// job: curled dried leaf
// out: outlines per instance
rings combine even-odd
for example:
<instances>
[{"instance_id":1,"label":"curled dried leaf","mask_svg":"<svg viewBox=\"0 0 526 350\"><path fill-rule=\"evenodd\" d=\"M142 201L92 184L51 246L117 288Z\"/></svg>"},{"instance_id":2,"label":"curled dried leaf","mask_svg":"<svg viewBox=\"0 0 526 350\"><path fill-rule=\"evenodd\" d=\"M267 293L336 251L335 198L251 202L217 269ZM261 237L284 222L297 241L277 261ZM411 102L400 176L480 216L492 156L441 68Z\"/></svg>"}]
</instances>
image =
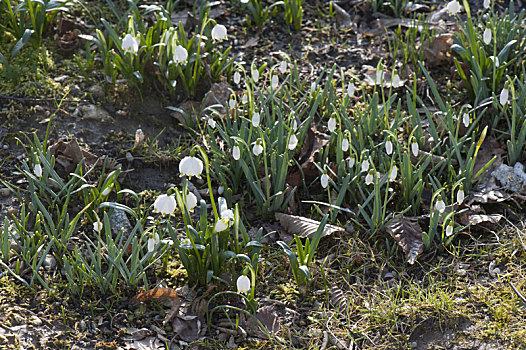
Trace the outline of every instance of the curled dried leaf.
<instances>
[{"instance_id":1,"label":"curled dried leaf","mask_svg":"<svg viewBox=\"0 0 526 350\"><path fill-rule=\"evenodd\" d=\"M320 222L316 220L311 219L304 217L291 215L280 213L275 213L276 218L285 229L287 231L291 234L295 234L303 238L312 238L318 229ZM322 235L322 237L326 236L331 235L336 232L345 232L344 229L334 225L327 224L324 228Z\"/></svg>"},{"instance_id":2,"label":"curled dried leaf","mask_svg":"<svg viewBox=\"0 0 526 350\"><path fill-rule=\"evenodd\" d=\"M387 232L395 239L406 255L408 263L413 264L421 253L423 252L422 229L418 223L410 218L402 216L390 221L387 225Z\"/></svg>"},{"instance_id":3,"label":"curled dried leaf","mask_svg":"<svg viewBox=\"0 0 526 350\"><path fill-rule=\"evenodd\" d=\"M177 293L175 289L169 288L155 288L148 291L140 293L132 298L131 302L134 303L144 302L152 300L157 301L177 301L178 299Z\"/></svg>"}]
</instances>

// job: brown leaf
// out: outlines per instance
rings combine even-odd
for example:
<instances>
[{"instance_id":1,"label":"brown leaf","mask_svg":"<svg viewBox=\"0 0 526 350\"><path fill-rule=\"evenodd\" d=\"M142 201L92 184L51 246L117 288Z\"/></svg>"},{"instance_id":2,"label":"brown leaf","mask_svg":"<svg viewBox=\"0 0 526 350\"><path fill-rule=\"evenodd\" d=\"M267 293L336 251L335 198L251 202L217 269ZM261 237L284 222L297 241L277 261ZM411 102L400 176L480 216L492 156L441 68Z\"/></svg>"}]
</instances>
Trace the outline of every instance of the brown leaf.
<instances>
[{"instance_id":1,"label":"brown leaf","mask_svg":"<svg viewBox=\"0 0 526 350\"><path fill-rule=\"evenodd\" d=\"M444 34L440 34L435 36L432 40L426 39L422 44L424 52L424 59L428 66L429 67L440 65L444 61L452 61L452 57L450 53L450 48L453 43L453 33L446 33Z\"/></svg>"},{"instance_id":2,"label":"brown leaf","mask_svg":"<svg viewBox=\"0 0 526 350\"><path fill-rule=\"evenodd\" d=\"M349 304L349 301L344 292L339 288L337 286L333 286L329 291L330 296L329 300L331 305L335 308L339 310L345 310Z\"/></svg>"},{"instance_id":3,"label":"brown leaf","mask_svg":"<svg viewBox=\"0 0 526 350\"><path fill-rule=\"evenodd\" d=\"M265 328L269 334L277 334L281 329L281 323L280 321L274 305L268 305L258 309L256 313L256 317L261 323ZM251 333L260 338L264 339L268 338L264 332L260 328L258 322L252 317L248 317L247 324L247 330Z\"/></svg>"},{"instance_id":4,"label":"brown leaf","mask_svg":"<svg viewBox=\"0 0 526 350\"><path fill-rule=\"evenodd\" d=\"M172 323L173 332L178 335L182 340L187 342L191 342L199 338L199 335L201 331L201 322L197 316L187 315L189 316L179 316L175 318Z\"/></svg>"},{"instance_id":5,"label":"brown leaf","mask_svg":"<svg viewBox=\"0 0 526 350\"><path fill-rule=\"evenodd\" d=\"M68 142L65 142L61 140L56 143L52 146L50 148L51 155L55 156L58 163L62 165L67 172L72 172L82 159L85 159L84 164L92 166L102 166L102 161L100 158L89 152L81 149L78 143L76 138L72 138L72 140Z\"/></svg>"},{"instance_id":6,"label":"brown leaf","mask_svg":"<svg viewBox=\"0 0 526 350\"><path fill-rule=\"evenodd\" d=\"M172 301L176 302L180 298L178 298L176 290L171 288L155 288L148 291L140 293L131 299L131 303L135 303L144 302L152 300L157 301Z\"/></svg>"},{"instance_id":7,"label":"brown leaf","mask_svg":"<svg viewBox=\"0 0 526 350\"><path fill-rule=\"evenodd\" d=\"M327 145L329 141L311 127L306 133L303 145L300 151L299 160L301 167L301 172L299 168L294 168L287 174L287 183L293 187L296 187L300 185L304 175L306 183L315 179L319 174L319 170L314 164L318 154L323 147Z\"/></svg>"},{"instance_id":8,"label":"brown leaf","mask_svg":"<svg viewBox=\"0 0 526 350\"><path fill-rule=\"evenodd\" d=\"M502 155L507 153L506 152L498 141L492 136L486 138L483 142L479 150L476 158L474 167L473 174L475 174L481 169L489 162L495 157L495 159L491 165L487 168L481 176L483 178L488 174L490 174L496 169L503 163L502 159ZM473 180L480 180L478 178Z\"/></svg>"},{"instance_id":9,"label":"brown leaf","mask_svg":"<svg viewBox=\"0 0 526 350\"><path fill-rule=\"evenodd\" d=\"M291 234L295 234L303 238L312 238L318 229L320 222L315 220L299 216L295 216L281 213L275 213L276 220L278 220L283 227ZM345 232L345 229L339 227L334 225L326 224L322 233L322 237L326 236L331 235L336 232Z\"/></svg>"},{"instance_id":10,"label":"brown leaf","mask_svg":"<svg viewBox=\"0 0 526 350\"><path fill-rule=\"evenodd\" d=\"M408 263L413 264L423 251L422 230L418 223L412 219L402 216L390 221L387 225L386 229L389 234L395 239L406 254Z\"/></svg>"}]
</instances>

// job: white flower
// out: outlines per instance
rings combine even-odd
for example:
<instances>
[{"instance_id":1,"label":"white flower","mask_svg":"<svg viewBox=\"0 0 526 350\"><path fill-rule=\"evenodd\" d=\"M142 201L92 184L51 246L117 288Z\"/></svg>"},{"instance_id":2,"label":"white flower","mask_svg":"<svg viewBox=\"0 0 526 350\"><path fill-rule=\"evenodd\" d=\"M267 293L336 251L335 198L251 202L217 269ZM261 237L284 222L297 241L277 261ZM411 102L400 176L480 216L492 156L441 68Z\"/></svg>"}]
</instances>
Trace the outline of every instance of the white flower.
<instances>
[{"instance_id":1,"label":"white flower","mask_svg":"<svg viewBox=\"0 0 526 350\"><path fill-rule=\"evenodd\" d=\"M239 160L240 158L240 149L238 145L236 145L238 144L234 145L232 152L232 157L233 155L234 160Z\"/></svg>"},{"instance_id":2,"label":"white flower","mask_svg":"<svg viewBox=\"0 0 526 350\"><path fill-rule=\"evenodd\" d=\"M490 7L491 3L491 1L489 0L484 0L483 5L484 8L487 9Z\"/></svg>"},{"instance_id":3,"label":"white flower","mask_svg":"<svg viewBox=\"0 0 526 350\"><path fill-rule=\"evenodd\" d=\"M257 156L259 156L263 151L263 147L260 142L259 140L255 142L252 150L254 155Z\"/></svg>"},{"instance_id":4,"label":"white flower","mask_svg":"<svg viewBox=\"0 0 526 350\"><path fill-rule=\"evenodd\" d=\"M237 86L240 82L241 78L241 74L237 71L236 71L233 76L234 82Z\"/></svg>"},{"instance_id":5,"label":"white flower","mask_svg":"<svg viewBox=\"0 0 526 350\"><path fill-rule=\"evenodd\" d=\"M292 128L293 128L294 131L296 131L298 127L297 121L298 120L294 119Z\"/></svg>"},{"instance_id":6,"label":"white flower","mask_svg":"<svg viewBox=\"0 0 526 350\"><path fill-rule=\"evenodd\" d=\"M187 245L185 246L191 245L191 242L189 238L185 238L181 240L180 243L182 245Z\"/></svg>"},{"instance_id":7,"label":"white flower","mask_svg":"<svg viewBox=\"0 0 526 350\"><path fill-rule=\"evenodd\" d=\"M287 62L284 59L280 64L279 69L282 74L286 73L288 66Z\"/></svg>"},{"instance_id":8,"label":"white flower","mask_svg":"<svg viewBox=\"0 0 526 350\"><path fill-rule=\"evenodd\" d=\"M149 238L148 241L147 246L148 252L153 252L155 247L159 242L159 237L157 233L155 233L154 237Z\"/></svg>"},{"instance_id":9,"label":"white flower","mask_svg":"<svg viewBox=\"0 0 526 350\"><path fill-rule=\"evenodd\" d=\"M347 94L349 97L353 97L355 93L355 87L353 83L351 82L350 81L347 87Z\"/></svg>"},{"instance_id":10,"label":"white flower","mask_svg":"<svg viewBox=\"0 0 526 350\"><path fill-rule=\"evenodd\" d=\"M188 192L186 195L186 206L189 211L192 211L197 205L197 198L192 192Z\"/></svg>"},{"instance_id":11,"label":"white flower","mask_svg":"<svg viewBox=\"0 0 526 350\"><path fill-rule=\"evenodd\" d=\"M508 101L509 95L509 90L506 88L504 88L501 92L500 94L499 101L502 106L505 106Z\"/></svg>"},{"instance_id":12,"label":"white flower","mask_svg":"<svg viewBox=\"0 0 526 350\"><path fill-rule=\"evenodd\" d=\"M220 24L216 24L213 28L211 32L212 39L215 41L219 41L226 40L227 38L227 30L225 26Z\"/></svg>"},{"instance_id":13,"label":"white flower","mask_svg":"<svg viewBox=\"0 0 526 350\"><path fill-rule=\"evenodd\" d=\"M396 88L399 87L403 86L403 84L398 74L394 74L394 75L391 82L391 86Z\"/></svg>"},{"instance_id":14,"label":"white flower","mask_svg":"<svg viewBox=\"0 0 526 350\"><path fill-rule=\"evenodd\" d=\"M446 228L446 236L450 237L453 233L453 224L451 221Z\"/></svg>"},{"instance_id":15,"label":"white flower","mask_svg":"<svg viewBox=\"0 0 526 350\"><path fill-rule=\"evenodd\" d=\"M250 1L248 0L240 0L242 4L243 3L247 3Z\"/></svg>"},{"instance_id":16,"label":"white flower","mask_svg":"<svg viewBox=\"0 0 526 350\"><path fill-rule=\"evenodd\" d=\"M356 160L354 157L350 157L348 162L348 166L349 168L353 168L354 164L355 164Z\"/></svg>"},{"instance_id":17,"label":"white flower","mask_svg":"<svg viewBox=\"0 0 526 350\"><path fill-rule=\"evenodd\" d=\"M167 215L172 215L174 212L176 208L176 201L174 197L175 196L169 196L165 194L163 194L158 197L157 198L154 203L154 212L156 213L160 213L164 215L169 214Z\"/></svg>"},{"instance_id":18,"label":"white flower","mask_svg":"<svg viewBox=\"0 0 526 350\"><path fill-rule=\"evenodd\" d=\"M327 173L325 173L321 175L320 181L323 188L327 188L329 181L329 177Z\"/></svg>"},{"instance_id":19,"label":"white flower","mask_svg":"<svg viewBox=\"0 0 526 350\"><path fill-rule=\"evenodd\" d=\"M336 124L337 126L336 119L333 117L331 117L328 122L328 129L332 134L336 129Z\"/></svg>"},{"instance_id":20,"label":"white flower","mask_svg":"<svg viewBox=\"0 0 526 350\"><path fill-rule=\"evenodd\" d=\"M180 176L187 176L190 178L194 176L201 179L201 174L203 170L203 165L202 161L198 158L191 156L185 156L179 164L179 168Z\"/></svg>"},{"instance_id":21,"label":"white flower","mask_svg":"<svg viewBox=\"0 0 526 350\"><path fill-rule=\"evenodd\" d=\"M139 47L139 43L137 39L130 34L126 34L122 41L122 50L126 53L128 53L137 54Z\"/></svg>"},{"instance_id":22,"label":"white flower","mask_svg":"<svg viewBox=\"0 0 526 350\"><path fill-rule=\"evenodd\" d=\"M250 279L246 276L244 275L240 275L242 276L239 276L236 283L238 292L241 293L247 293L250 291L251 287L251 283Z\"/></svg>"},{"instance_id":23,"label":"white flower","mask_svg":"<svg viewBox=\"0 0 526 350\"><path fill-rule=\"evenodd\" d=\"M228 218L220 218L216 223L214 227L214 231L217 232L222 232L228 229L229 227L229 222Z\"/></svg>"},{"instance_id":24,"label":"white flower","mask_svg":"<svg viewBox=\"0 0 526 350\"><path fill-rule=\"evenodd\" d=\"M251 122L252 122L253 127L257 128L260 124L260 114L257 112L255 112L252 116Z\"/></svg>"},{"instance_id":25,"label":"white flower","mask_svg":"<svg viewBox=\"0 0 526 350\"><path fill-rule=\"evenodd\" d=\"M347 152L349 148L349 142L348 138L344 137L342 141L341 148L343 152Z\"/></svg>"},{"instance_id":26,"label":"white flower","mask_svg":"<svg viewBox=\"0 0 526 350\"><path fill-rule=\"evenodd\" d=\"M385 79L385 72L381 69L376 72L375 83L376 84L382 84Z\"/></svg>"},{"instance_id":27,"label":"white flower","mask_svg":"<svg viewBox=\"0 0 526 350\"><path fill-rule=\"evenodd\" d=\"M294 150L296 147L298 143L298 140L295 134L292 134L289 140L288 147L289 150Z\"/></svg>"},{"instance_id":28,"label":"white flower","mask_svg":"<svg viewBox=\"0 0 526 350\"><path fill-rule=\"evenodd\" d=\"M443 213L445 211L445 207L446 207L444 202L440 196L439 196L437 201L435 205L435 209L436 209L440 212L438 213Z\"/></svg>"},{"instance_id":29,"label":"white flower","mask_svg":"<svg viewBox=\"0 0 526 350\"><path fill-rule=\"evenodd\" d=\"M393 151L393 147L392 142L388 139L386 142L385 146L387 155L391 155Z\"/></svg>"},{"instance_id":30,"label":"white flower","mask_svg":"<svg viewBox=\"0 0 526 350\"><path fill-rule=\"evenodd\" d=\"M390 172L389 177L390 180L393 181L396 179L398 170L396 165L393 165L393 166Z\"/></svg>"},{"instance_id":31,"label":"white flower","mask_svg":"<svg viewBox=\"0 0 526 350\"><path fill-rule=\"evenodd\" d=\"M369 162L366 158L361 164L361 172L364 172L368 171L369 167Z\"/></svg>"},{"instance_id":32,"label":"white flower","mask_svg":"<svg viewBox=\"0 0 526 350\"><path fill-rule=\"evenodd\" d=\"M219 195L222 195L224 192L224 186L219 186L217 191Z\"/></svg>"},{"instance_id":33,"label":"white flower","mask_svg":"<svg viewBox=\"0 0 526 350\"><path fill-rule=\"evenodd\" d=\"M246 93L242 95L242 101L241 99L242 104L246 104L248 100L248 96Z\"/></svg>"},{"instance_id":34,"label":"white flower","mask_svg":"<svg viewBox=\"0 0 526 350\"><path fill-rule=\"evenodd\" d=\"M317 87L317 85L316 81L313 81L311 84L310 88L311 92L312 92L316 91Z\"/></svg>"},{"instance_id":35,"label":"white flower","mask_svg":"<svg viewBox=\"0 0 526 350\"><path fill-rule=\"evenodd\" d=\"M465 195L462 187L458 190L456 198L457 199L457 203L460 204L464 201L465 197Z\"/></svg>"},{"instance_id":36,"label":"white flower","mask_svg":"<svg viewBox=\"0 0 526 350\"><path fill-rule=\"evenodd\" d=\"M221 210L221 218L228 219L229 221L231 220L233 221L235 216L233 211L230 209L223 208L223 210Z\"/></svg>"},{"instance_id":37,"label":"white flower","mask_svg":"<svg viewBox=\"0 0 526 350\"><path fill-rule=\"evenodd\" d=\"M93 223L93 227L94 231L97 231L95 232L100 233L103 227L103 224L99 221Z\"/></svg>"},{"instance_id":38,"label":"white flower","mask_svg":"<svg viewBox=\"0 0 526 350\"><path fill-rule=\"evenodd\" d=\"M463 123L466 128L468 128L470 123L470 118L468 114L466 113L464 113L462 119Z\"/></svg>"},{"instance_id":39,"label":"white flower","mask_svg":"<svg viewBox=\"0 0 526 350\"><path fill-rule=\"evenodd\" d=\"M368 185L372 184L374 180L373 171L371 170L368 174L365 179L365 184Z\"/></svg>"},{"instance_id":40,"label":"white flower","mask_svg":"<svg viewBox=\"0 0 526 350\"><path fill-rule=\"evenodd\" d=\"M254 68L253 68L251 72L253 81L257 83L259 78L259 73L258 69Z\"/></svg>"},{"instance_id":41,"label":"white flower","mask_svg":"<svg viewBox=\"0 0 526 350\"><path fill-rule=\"evenodd\" d=\"M271 88L274 90L276 90L278 86L279 82L279 79L277 75L273 75L275 76L272 76L271 83Z\"/></svg>"},{"instance_id":42,"label":"white flower","mask_svg":"<svg viewBox=\"0 0 526 350\"><path fill-rule=\"evenodd\" d=\"M419 148L418 143L414 142L412 142L411 146L411 150L415 158L416 157L418 156Z\"/></svg>"},{"instance_id":43,"label":"white flower","mask_svg":"<svg viewBox=\"0 0 526 350\"><path fill-rule=\"evenodd\" d=\"M460 10L460 5L458 1L456 0L452 1L447 4L447 10L450 15L454 15L458 13Z\"/></svg>"},{"instance_id":44,"label":"white flower","mask_svg":"<svg viewBox=\"0 0 526 350\"><path fill-rule=\"evenodd\" d=\"M33 169L35 174L37 177L41 177L42 175L43 169L42 171L42 166L38 163L34 165L34 169Z\"/></svg>"},{"instance_id":45,"label":"white flower","mask_svg":"<svg viewBox=\"0 0 526 350\"><path fill-rule=\"evenodd\" d=\"M176 64L186 64L187 62L188 57L188 53L186 49L183 46L179 45L175 48L174 56L173 59Z\"/></svg>"},{"instance_id":46,"label":"white flower","mask_svg":"<svg viewBox=\"0 0 526 350\"><path fill-rule=\"evenodd\" d=\"M492 35L491 29L487 28L484 31L483 36L483 40L486 45L489 45L491 41Z\"/></svg>"},{"instance_id":47,"label":"white flower","mask_svg":"<svg viewBox=\"0 0 526 350\"><path fill-rule=\"evenodd\" d=\"M496 68L498 68L500 63L499 64L499 60L498 57L492 56L488 57L493 61L493 65L494 64Z\"/></svg>"},{"instance_id":48,"label":"white flower","mask_svg":"<svg viewBox=\"0 0 526 350\"><path fill-rule=\"evenodd\" d=\"M236 106L236 102L234 98L231 98L229 101L229 105L230 109L234 109Z\"/></svg>"},{"instance_id":49,"label":"white flower","mask_svg":"<svg viewBox=\"0 0 526 350\"><path fill-rule=\"evenodd\" d=\"M209 117L207 121L208 125L213 129L215 129L216 125L216 121L211 117Z\"/></svg>"}]
</instances>

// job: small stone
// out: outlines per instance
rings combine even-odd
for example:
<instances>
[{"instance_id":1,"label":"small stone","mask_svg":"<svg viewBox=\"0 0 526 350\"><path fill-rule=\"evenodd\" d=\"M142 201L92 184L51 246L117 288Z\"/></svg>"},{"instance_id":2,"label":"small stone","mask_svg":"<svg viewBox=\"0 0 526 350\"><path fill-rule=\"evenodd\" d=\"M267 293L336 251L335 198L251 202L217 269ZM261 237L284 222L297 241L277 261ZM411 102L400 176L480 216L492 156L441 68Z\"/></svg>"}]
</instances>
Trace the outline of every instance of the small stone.
<instances>
[{"instance_id":1,"label":"small stone","mask_svg":"<svg viewBox=\"0 0 526 350\"><path fill-rule=\"evenodd\" d=\"M41 326L42 324L42 320L38 317L34 315L30 317L29 322L31 324L35 326Z\"/></svg>"},{"instance_id":2,"label":"small stone","mask_svg":"<svg viewBox=\"0 0 526 350\"><path fill-rule=\"evenodd\" d=\"M46 270L51 270L55 268L57 264L57 262L55 258L51 255L47 254L45 258L43 264L44 268L48 269Z\"/></svg>"},{"instance_id":3,"label":"small stone","mask_svg":"<svg viewBox=\"0 0 526 350\"><path fill-rule=\"evenodd\" d=\"M4 197L9 197L11 194L11 190L8 188L1 188L0 190L0 194Z\"/></svg>"},{"instance_id":4,"label":"small stone","mask_svg":"<svg viewBox=\"0 0 526 350\"><path fill-rule=\"evenodd\" d=\"M99 100L103 100L105 97L104 89L99 85L92 85L88 90L88 91L94 98Z\"/></svg>"},{"instance_id":5,"label":"small stone","mask_svg":"<svg viewBox=\"0 0 526 350\"><path fill-rule=\"evenodd\" d=\"M64 75L54 78L54 81L60 83L64 82L65 80L69 78L69 76L65 75Z\"/></svg>"},{"instance_id":6,"label":"small stone","mask_svg":"<svg viewBox=\"0 0 526 350\"><path fill-rule=\"evenodd\" d=\"M80 331L85 331L87 328L86 322L83 320L82 319L79 323L79 327Z\"/></svg>"}]
</instances>

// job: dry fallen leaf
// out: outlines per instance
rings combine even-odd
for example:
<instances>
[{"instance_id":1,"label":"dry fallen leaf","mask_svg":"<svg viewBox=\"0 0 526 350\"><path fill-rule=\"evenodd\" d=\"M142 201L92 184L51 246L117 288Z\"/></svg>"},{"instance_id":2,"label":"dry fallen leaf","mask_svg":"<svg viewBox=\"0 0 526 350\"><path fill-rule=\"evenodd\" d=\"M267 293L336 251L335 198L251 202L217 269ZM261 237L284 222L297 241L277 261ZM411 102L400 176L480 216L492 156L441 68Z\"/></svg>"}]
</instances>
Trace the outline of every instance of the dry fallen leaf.
<instances>
[{"instance_id":1,"label":"dry fallen leaf","mask_svg":"<svg viewBox=\"0 0 526 350\"><path fill-rule=\"evenodd\" d=\"M199 335L201 331L201 322L197 316L187 315L185 316L179 316L175 318L172 323L173 332L178 335L182 340L187 342L191 342L199 338Z\"/></svg>"},{"instance_id":2,"label":"dry fallen leaf","mask_svg":"<svg viewBox=\"0 0 526 350\"><path fill-rule=\"evenodd\" d=\"M174 302L178 301L178 298L176 290L171 288L155 288L148 291L140 293L132 298L130 302L135 303L144 302L152 300L157 301L174 301Z\"/></svg>"},{"instance_id":3,"label":"dry fallen leaf","mask_svg":"<svg viewBox=\"0 0 526 350\"><path fill-rule=\"evenodd\" d=\"M290 215L281 213L275 213L276 220L278 220L283 227L291 234L295 234L303 238L312 238L318 229L320 222L315 220L299 216ZM345 232L345 229L339 227L334 225L326 224L321 237L331 235L336 232Z\"/></svg>"},{"instance_id":4,"label":"dry fallen leaf","mask_svg":"<svg viewBox=\"0 0 526 350\"><path fill-rule=\"evenodd\" d=\"M386 228L388 233L395 239L406 254L408 263L413 264L421 253L423 252L422 229L417 222L410 218L402 216L392 220L388 223Z\"/></svg>"},{"instance_id":5,"label":"dry fallen leaf","mask_svg":"<svg viewBox=\"0 0 526 350\"><path fill-rule=\"evenodd\" d=\"M268 305L258 309L256 313L256 317L261 323L265 328L269 334L277 334L281 329L281 323L280 321L274 305ZM260 328L258 322L251 317L248 317L247 322L247 331L256 336L263 339L267 339L266 335Z\"/></svg>"},{"instance_id":6,"label":"dry fallen leaf","mask_svg":"<svg viewBox=\"0 0 526 350\"><path fill-rule=\"evenodd\" d=\"M50 147L51 155L55 156L57 162L63 166L67 172L71 172L75 170L77 163L78 165L83 158L85 160L83 165L96 166L102 166L102 159L87 151L81 149L78 143L76 138L72 138L70 142L65 142L61 140L56 143Z\"/></svg>"},{"instance_id":7,"label":"dry fallen leaf","mask_svg":"<svg viewBox=\"0 0 526 350\"><path fill-rule=\"evenodd\" d=\"M437 35L433 38L431 42L427 38L422 44L424 52L424 59L428 67L431 67L439 65L444 61L452 61L452 57L450 53L450 49L453 42L453 33L446 33Z\"/></svg>"},{"instance_id":8,"label":"dry fallen leaf","mask_svg":"<svg viewBox=\"0 0 526 350\"><path fill-rule=\"evenodd\" d=\"M306 182L308 183L314 180L319 174L319 170L314 164L318 154L323 147L327 145L329 141L316 131L311 128L307 130L302 148L300 151L299 160L298 162L301 166L301 170L295 167L287 174L287 183L293 187L296 187L300 185L303 177L304 176Z\"/></svg>"}]
</instances>

